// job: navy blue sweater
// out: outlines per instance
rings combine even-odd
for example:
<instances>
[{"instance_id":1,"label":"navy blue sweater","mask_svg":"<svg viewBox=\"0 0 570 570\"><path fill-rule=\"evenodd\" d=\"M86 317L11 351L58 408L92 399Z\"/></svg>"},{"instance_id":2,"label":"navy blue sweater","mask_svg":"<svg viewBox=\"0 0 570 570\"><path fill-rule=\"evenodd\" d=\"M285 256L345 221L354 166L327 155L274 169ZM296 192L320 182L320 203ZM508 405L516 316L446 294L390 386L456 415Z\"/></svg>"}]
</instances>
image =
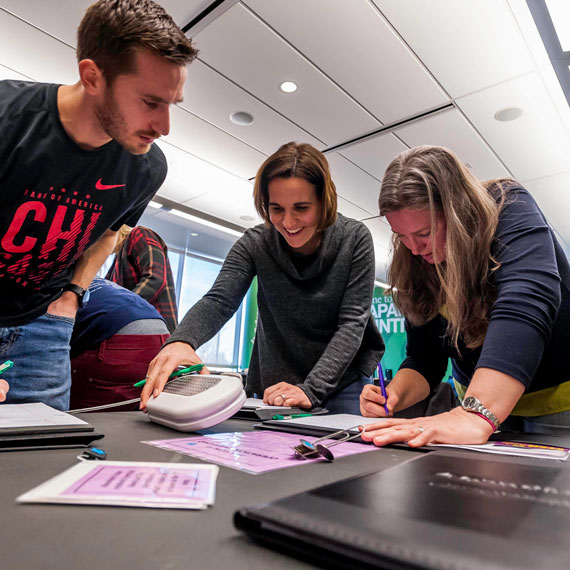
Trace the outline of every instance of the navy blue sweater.
<instances>
[{"instance_id":1,"label":"navy blue sweater","mask_svg":"<svg viewBox=\"0 0 570 570\"><path fill-rule=\"evenodd\" d=\"M527 392L532 392L560 384L570 379L570 265L551 228L529 192L521 187L515 187L508 192L500 217L492 253L501 265L493 275L493 282L497 289L497 297L490 310L488 327L483 346L473 350L467 349L460 339L458 352L445 334L447 323L443 316L439 315L423 326L413 326L406 320L407 342L407 356L400 368L408 368L420 372L433 388L440 382L447 366L447 358L451 357L455 379L464 385L468 384L475 370L482 366L511 375L525 385Z\"/></svg>"}]
</instances>

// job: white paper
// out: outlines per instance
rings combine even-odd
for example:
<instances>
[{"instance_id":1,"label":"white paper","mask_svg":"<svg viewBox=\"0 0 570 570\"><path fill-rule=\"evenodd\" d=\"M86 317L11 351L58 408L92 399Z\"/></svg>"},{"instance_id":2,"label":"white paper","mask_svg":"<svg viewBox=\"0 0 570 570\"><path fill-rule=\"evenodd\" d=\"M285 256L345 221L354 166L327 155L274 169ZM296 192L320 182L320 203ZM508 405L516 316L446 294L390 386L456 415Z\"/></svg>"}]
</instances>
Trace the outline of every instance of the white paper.
<instances>
[{"instance_id":1,"label":"white paper","mask_svg":"<svg viewBox=\"0 0 570 570\"><path fill-rule=\"evenodd\" d=\"M570 449L553 446L512 441L512 442L491 441L485 444L475 445L434 444L433 447L449 447L502 455L511 455L541 459L566 460L570 453Z\"/></svg>"},{"instance_id":2,"label":"white paper","mask_svg":"<svg viewBox=\"0 0 570 570\"><path fill-rule=\"evenodd\" d=\"M17 503L49 503L162 508L203 509L214 503L216 481L219 469L216 465L180 463L131 462L109 461L83 461L70 468L17 498Z\"/></svg>"},{"instance_id":3,"label":"white paper","mask_svg":"<svg viewBox=\"0 0 570 570\"><path fill-rule=\"evenodd\" d=\"M28 403L24 404L0 404L0 428L19 428L40 426L83 425L88 425L86 422L74 416L55 409L42 403Z\"/></svg>"},{"instance_id":4,"label":"white paper","mask_svg":"<svg viewBox=\"0 0 570 570\"><path fill-rule=\"evenodd\" d=\"M289 424L297 426L304 426L312 428L321 428L328 431L349 430L349 428L355 428L351 433L358 433L356 426L363 425L363 426L374 423L385 421L385 418L373 418L352 414L325 414L285 420L274 420L270 423L275 423L278 421L284 425Z\"/></svg>"},{"instance_id":5,"label":"white paper","mask_svg":"<svg viewBox=\"0 0 570 570\"><path fill-rule=\"evenodd\" d=\"M251 410L262 409L260 408L267 409L286 410L291 408L288 406L274 406L263 403L263 400L258 398L247 398L242 406L242 409Z\"/></svg>"}]
</instances>

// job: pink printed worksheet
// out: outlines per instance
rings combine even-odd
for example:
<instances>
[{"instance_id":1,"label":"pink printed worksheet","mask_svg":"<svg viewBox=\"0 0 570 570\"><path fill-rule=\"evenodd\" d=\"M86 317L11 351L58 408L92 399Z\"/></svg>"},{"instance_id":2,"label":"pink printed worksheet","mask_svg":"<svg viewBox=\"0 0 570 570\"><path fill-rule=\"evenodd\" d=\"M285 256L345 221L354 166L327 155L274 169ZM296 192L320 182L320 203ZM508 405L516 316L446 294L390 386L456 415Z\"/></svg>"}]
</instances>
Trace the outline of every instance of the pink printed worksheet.
<instances>
[{"instance_id":1,"label":"pink printed worksheet","mask_svg":"<svg viewBox=\"0 0 570 570\"><path fill-rule=\"evenodd\" d=\"M18 498L18 502L46 502L155 507L170 508L194 508L201 509L213 504L215 496L215 486L218 470L214 465L175 464L163 463L97 461L95 462L82 462Z\"/></svg>"},{"instance_id":2,"label":"pink printed worksheet","mask_svg":"<svg viewBox=\"0 0 570 570\"><path fill-rule=\"evenodd\" d=\"M289 433L265 431L253 431L251 432L235 432L164 440L146 441L144 443L198 458L206 461L256 474L263 473L274 470L302 465L308 462L321 461L323 459L299 459L295 457L293 447L299 444L301 438L308 439L316 439ZM358 453L369 452L380 449L372 445L362 443L344 442L331 448L336 458L340 458Z\"/></svg>"}]
</instances>

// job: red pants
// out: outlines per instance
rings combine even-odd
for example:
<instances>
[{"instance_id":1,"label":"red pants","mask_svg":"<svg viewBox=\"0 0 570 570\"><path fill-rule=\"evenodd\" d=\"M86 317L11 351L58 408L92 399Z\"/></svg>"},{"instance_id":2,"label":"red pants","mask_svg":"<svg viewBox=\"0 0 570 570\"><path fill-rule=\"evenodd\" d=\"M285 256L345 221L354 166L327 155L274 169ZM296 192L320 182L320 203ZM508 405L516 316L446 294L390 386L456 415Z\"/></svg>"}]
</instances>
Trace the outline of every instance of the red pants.
<instances>
[{"instance_id":1,"label":"red pants","mask_svg":"<svg viewBox=\"0 0 570 570\"><path fill-rule=\"evenodd\" d=\"M83 353L71 360L72 379L70 409L75 409L112 403L139 397L142 388L136 388L132 385L145 378L149 363L156 356L169 334L161 335L115 335L101 343L98 348ZM138 410L139 404L135 403L110 409L109 411L117 411Z\"/></svg>"}]
</instances>

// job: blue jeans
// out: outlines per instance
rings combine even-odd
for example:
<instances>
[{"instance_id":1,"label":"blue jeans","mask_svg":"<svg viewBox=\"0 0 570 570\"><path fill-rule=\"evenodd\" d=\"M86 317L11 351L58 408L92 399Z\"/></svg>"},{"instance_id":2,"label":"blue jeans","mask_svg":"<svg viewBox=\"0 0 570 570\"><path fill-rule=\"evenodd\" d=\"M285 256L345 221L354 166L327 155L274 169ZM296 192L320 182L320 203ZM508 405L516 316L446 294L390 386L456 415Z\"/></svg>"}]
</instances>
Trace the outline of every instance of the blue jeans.
<instances>
[{"instance_id":1,"label":"blue jeans","mask_svg":"<svg viewBox=\"0 0 570 570\"><path fill-rule=\"evenodd\" d=\"M339 414L343 413L348 414L360 415L359 397L365 385L372 383L372 378L361 374L361 377L352 383L332 395L322 403L322 407L327 409L332 414Z\"/></svg>"},{"instance_id":2,"label":"blue jeans","mask_svg":"<svg viewBox=\"0 0 570 570\"><path fill-rule=\"evenodd\" d=\"M46 313L28 324L12 327L0 327L0 363L6 360L12 360L14 364L13 368L4 372L2 376L10 385L6 403L41 402L60 410L68 410L71 382L71 371L69 354L70 348L69 343L75 319L53 315Z\"/></svg>"}]
</instances>

